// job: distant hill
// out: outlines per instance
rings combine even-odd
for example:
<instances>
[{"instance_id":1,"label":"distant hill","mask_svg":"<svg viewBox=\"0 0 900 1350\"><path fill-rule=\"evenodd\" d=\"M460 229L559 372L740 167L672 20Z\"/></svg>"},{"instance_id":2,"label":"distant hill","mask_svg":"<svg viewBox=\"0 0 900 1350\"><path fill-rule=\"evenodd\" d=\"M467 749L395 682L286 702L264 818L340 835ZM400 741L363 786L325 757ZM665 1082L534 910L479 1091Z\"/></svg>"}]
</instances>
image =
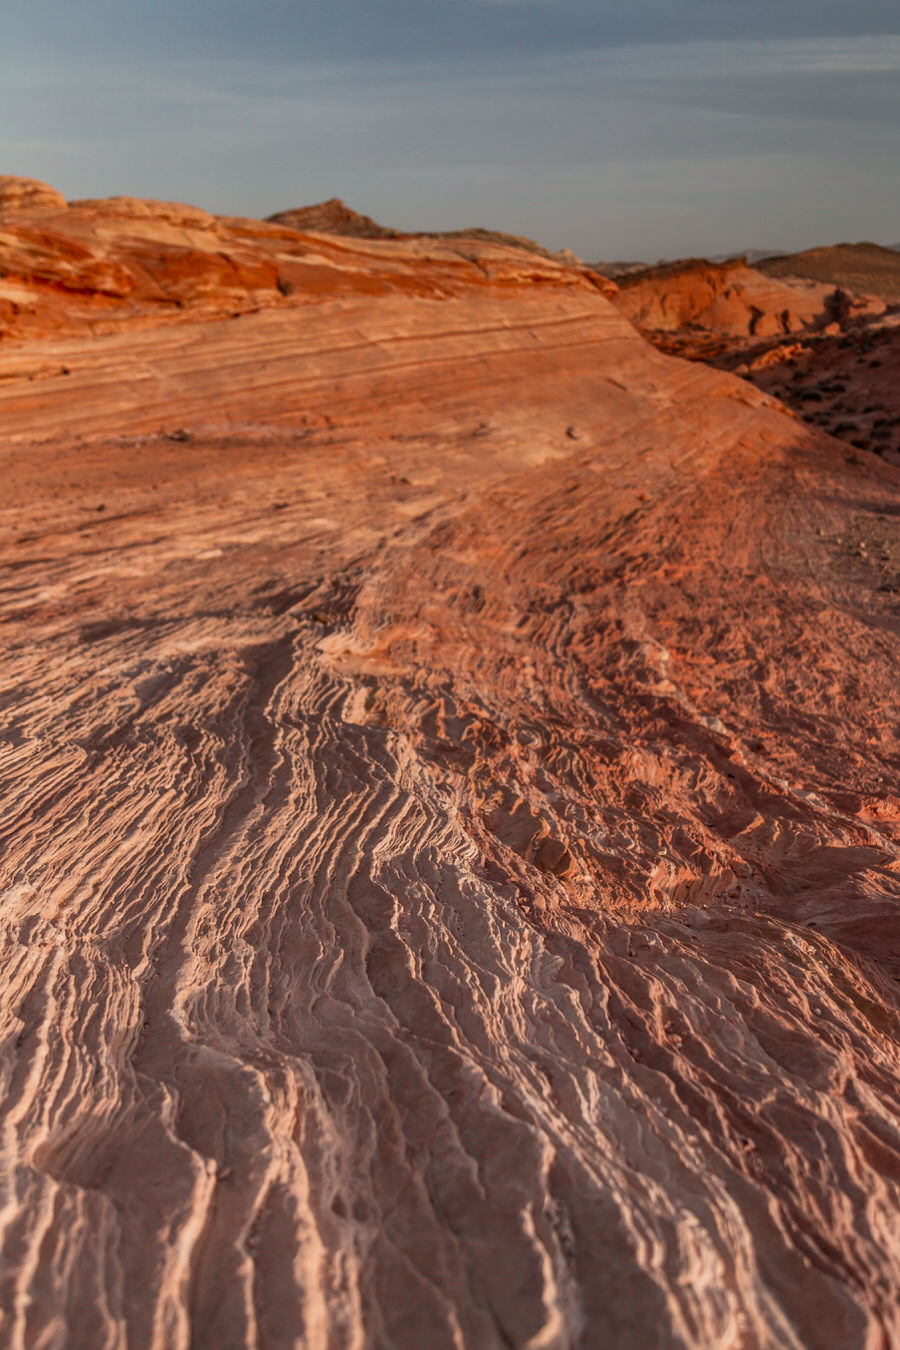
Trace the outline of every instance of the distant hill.
<instances>
[{"instance_id":1,"label":"distant hill","mask_svg":"<svg viewBox=\"0 0 900 1350\"><path fill-rule=\"evenodd\" d=\"M751 249L747 250L741 250L713 256L709 260L715 262L728 262L744 260L749 266L754 266L761 260L785 256L780 250Z\"/></svg>"},{"instance_id":2,"label":"distant hill","mask_svg":"<svg viewBox=\"0 0 900 1350\"><path fill-rule=\"evenodd\" d=\"M404 237L400 232L380 225L371 218L350 208L339 198L333 198L318 204L281 211L267 217L268 222L281 224L302 232L313 231L364 238L397 239Z\"/></svg>"},{"instance_id":3,"label":"distant hill","mask_svg":"<svg viewBox=\"0 0 900 1350\"><path fill-rule=\"evenodd\" d=\"M900 302L900 253L897 249L866 242L815 248L794 254L777 256L762 260L756 264L757 268L773 278L800 277L826 283L861 294L875 295L892 302Z\"/></svg>"},{"instance_id":4,"label":"distant hill","mask_svg":"<svg viewBox=\"0 0 900 1350\"><path fill-rule=\"evenodd\" d=\"M480 227L447 231L402 232L379 224L371 218L350 208L340 198L333 198L323 203L281 211L267 217L267 221L284 225L301 232L311 231L362 238L397 240L416 238L453 239L470 239L517 248L549 258L561 257L530 239Z\"/></svg>"},{"instance_id":5,"label":"distant hill","mask_svg":"<svg viewBox=\"0 0 900 1350\"><path fill-rule=\"evenodd\" d=\"M643 261L600 261L589 264L591 269L609 278L614 280L646 271L651 265Z\"/></svg>"}]
</instances>

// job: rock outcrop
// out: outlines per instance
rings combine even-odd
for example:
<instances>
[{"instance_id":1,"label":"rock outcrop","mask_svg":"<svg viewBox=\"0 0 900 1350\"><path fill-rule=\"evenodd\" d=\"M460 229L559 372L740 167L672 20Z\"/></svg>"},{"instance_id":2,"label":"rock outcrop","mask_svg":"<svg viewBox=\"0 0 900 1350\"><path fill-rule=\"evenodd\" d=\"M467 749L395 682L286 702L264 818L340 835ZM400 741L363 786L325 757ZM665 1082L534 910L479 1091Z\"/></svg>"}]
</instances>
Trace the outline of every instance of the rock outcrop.
<instances>
[{"instance_id":1,"label":"rock outcrop","mask_svg":"<svg viewBox=\"0 0 900 1350\"><path fill-rule=\"evenodd\" d=\"M704 360L742 344L746 347L764 340L825 330L832 326L839 332L840 324L835 324L835 287L832 282L793 276L785 280L773 278L739 260L723 262L689 259L616 277L619 287L616 306L661 349L670 353ZM845 311L840 317L850 320L866 320L885 313L885 302L877 296L848 294L838 297Z\"/></svg>"},{"instance_id":2,"label":"rock outcrop","mask_svg":"<svg viewBox=\"0 0 900 1350\"><path fill-rule=\"evenodd\" d=\"M0 764L0 1025L4 1136L0 1340L13 1347L180 1350L189 1346L313 1350L643 1350L868 1350L900 1343L900 942L900 747L896 707L900 614L891 568L900 567L900 470L790 418L780 404L729 374L666 357L642 339L585 271L484 243L467 261L436 242L347 241L246 222L178 222L98 205L29 231L4 217L0 233L35 312L10 316L0 354L0 625L4 646ZM89 289L100 264L124 279Z\"/></svg>"},{"instance_id":3,"label":"rock outcrop","mask_svg":"<svg viewBox=\"0 0 900 1350\"><path fill-rule=\"evenodd\" d=\"M338 198L332 198L324 202L308 206L284 210L267 217L270 222L282 224L303 232L314 231L361 238L395 239L404 237L400 232L380 225L370 217L355 211Z\"/></svg>"},{"instance_id":4,"label":"rock outcrop","mask_svg":"<svg viewBox=\"0 0 900 1350\"><path fill-rule=\"evenodd\" d=\"M218 217L182 204L119 197L98 201L75 201L64 211L0 212L0 343L65 332L109 333L136 326L215 318L318 302L330 296L399 294L441 297L479 286L545 280L554 285L585 284L610 292L612 285L569 259L529 251L494 237L418 236L398 241L301 232L287 224Z\"/></svg>"},{"instance_id":5,"label":"rock outcrop","mask_svg":"<svg viewBox=\"0 0 900 1350\"><path fill-rule=\"evenodd\" d=\"M777 334L788 335L827 322L826 299L834 287L820 283L791 286L775 281L740 261L719 263L690 259L619 277L617 307L643 331L663 333L703 333L722 338L760 338Z\"/></svg>"},{"instance_id":6,"label":"rock outcrop","mask_svg":"<svg viewBox=\"0 0 900 1350\"><path fill-rule=\"evenodd\" d=\"M67 204L65 198L56 190L39 180L11 175L0 175L0 212L40 209L56 210L65 208Z\"/></svg>"}]
</instances>

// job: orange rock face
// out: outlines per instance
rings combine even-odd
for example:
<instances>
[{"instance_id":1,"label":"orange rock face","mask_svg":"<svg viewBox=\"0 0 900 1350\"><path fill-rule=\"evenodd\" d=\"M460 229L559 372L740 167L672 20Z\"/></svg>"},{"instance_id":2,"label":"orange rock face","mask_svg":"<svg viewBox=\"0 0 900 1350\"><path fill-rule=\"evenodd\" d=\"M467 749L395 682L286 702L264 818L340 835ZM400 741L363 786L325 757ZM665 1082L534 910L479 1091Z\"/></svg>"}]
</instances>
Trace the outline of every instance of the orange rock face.
<instances>
[{"instance_id":1,"label":"orange rock face","mask_svg":"<svg viewBox=\"0 0 900 1350\"><path fill-rule=\"evenodd\" d=\"M617 308L663 350L692 357L710 357L740 342L747 344L823 328L830 322L835 283L795 276L783 280L746 266L742 261L719 263L692 259L620 276ZM867 317L884 312L884 302L875 296L847 295L848 314Z\"/></svg>"},{"instance_id":2,"label":"orange rock face","mask_svg":"<svg viewBox=\"0 0 900 1350\"><path fill-rule=\"evenodd\" d=\"M611 285L587 269L577 269L556 258L469 237L425 238L397 242L299 233L288 225L217 217L187 205L114 197L101 202L76 201L65 210L0 211L0 349L24 338L60 333L105 334L147 325L235 316L353 294L448 297L483 284L505 286L545 281L554 286L585 285L608 293Z\"/></svg>"},{"instance_id":3,"label":"orange rock face","mask_svg":"<svg viewBox=\"0 0 900 1350\"><path fill-rule=\"evenodd\" d=\"M49 210L65 209L67 204L61 194L51 187L38 180L10 175L0 175L0 212L15 210Z\"/></svg>"},{"instance_id":4,"label":"orange rock face","mask_svg":"<svg viewBox=\"0 0 900 1350\"><path fill-rule=\"evenodd\" d=\"M870 454L848 462L839 444L730 374L666 357L642 339L585 272L495 246L312 239L278 227L98 204L32 226L4 217L0 232L35 308L11 315L0 350L0 629L4 636L0 777L3 1122L2 1339L14 1347L374 1347L407 1350L596 1347L825 1350L898 1344L900 849L896 672L900 663L900 597L884 585L883 553L900 563L900 470ZM289 295L262 279L293 277Z\"/></svg>"}]
</instances>

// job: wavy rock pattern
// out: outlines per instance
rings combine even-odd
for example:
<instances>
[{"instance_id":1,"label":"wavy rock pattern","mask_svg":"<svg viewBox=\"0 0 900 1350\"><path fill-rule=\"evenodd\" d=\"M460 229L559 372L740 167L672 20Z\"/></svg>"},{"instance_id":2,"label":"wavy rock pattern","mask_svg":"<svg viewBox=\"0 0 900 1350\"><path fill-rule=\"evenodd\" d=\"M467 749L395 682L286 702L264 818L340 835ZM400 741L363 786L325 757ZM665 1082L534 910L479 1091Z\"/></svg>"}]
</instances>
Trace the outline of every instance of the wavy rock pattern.
<instances>
[{"instance_id":1,"label":"wavy rock pattern","mask_svg":"<svg viewBox=\"0 0 900 1350\"><path fill-rule=\"evenodd\" d=\"M739 380L654 352L582 276L560 273L555 281L504 280L439 299L354 294L218 322L146 327L104 338L58 337L0 353L4 678L0 745L3 1131L1 1337L11 1347L526 1350L603 1346L882 1350L900 1341L897 1210L900 1163L897 724L898 606L866 559L848 560L835 541L863 517L894 540L900 532L900 472L869 456L857 464Z\"/></svg>"}]
</instances>

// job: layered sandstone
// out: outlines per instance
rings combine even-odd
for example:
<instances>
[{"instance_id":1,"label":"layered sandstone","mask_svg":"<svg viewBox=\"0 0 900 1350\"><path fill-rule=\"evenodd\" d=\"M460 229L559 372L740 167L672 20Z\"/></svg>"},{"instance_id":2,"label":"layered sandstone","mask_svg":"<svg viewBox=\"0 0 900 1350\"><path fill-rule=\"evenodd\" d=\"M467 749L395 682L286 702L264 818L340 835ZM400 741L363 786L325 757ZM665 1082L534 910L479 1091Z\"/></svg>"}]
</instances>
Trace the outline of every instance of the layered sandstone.
<instances>
[{"instance_id":1,"label":"layered sandstone","mask_svg":"<svg viewBox=\"0 0 900 1350\"><path fill-rule=\"evenodd\" d=\"M760 341L826 329L836 321L835 283L796 276L780 279L747 266L743 259L722 262L688 259L618 276L617 307L649 338L669 353L705 359L741 344L747 346ZM870 319L885 312L885 302L877 296L850 294L840 299L848 319Z\"/></svg>"},{"instance_id":2,"label":"layered sandstone","mask_svg":"<svg viewBox=\"0 0 900 1350\"><path fill-rule=\"evenodd\" d=\"M424 236L398 241L299 232L288 224L218 217L184 204L120 197L97 201L74 201L66 209L0 210L0 345L61 332L103 334L147 325L226 317L319 302L344 294L448 297L487 284L517 285L534 281L564 287L584 283L609 292L613 287L590 271L548 254L535 254L493 238Z\"/></svg>"},{"instance_id":3,"label":"layered sandstone","mask_svg":"<svg viewBox=\"0 0 900 1350\"><path fill-rule=\"evenodd\" d=\"M336 240L247 222L183 219L107 205L74 207L33 234L5 217L0 229L35 311L10 317L0 352L0 617L5 649L0 771L3 1098L2 1337L12 1346L547 1350L596 1346L871 1350L899 1341L900 1060L898 598L883 582L900 558L900 470L864 452L849 464L838 443L733 376L660 354L616 310L588 272L495 246ZM111 292L103 266L133 279Z\"/></svg>"},{"instance_id":4,"label":"layered sandstone","mask_svg":"<svg viewBox=\"0 0 900 1350\"><path fill-rule=\"evenodd\" d=\"M66 208L66 200L57 190L38 180L12 175L0 175L0 212L15 210L57 210Z\"/></svg>"}]
</instances>

